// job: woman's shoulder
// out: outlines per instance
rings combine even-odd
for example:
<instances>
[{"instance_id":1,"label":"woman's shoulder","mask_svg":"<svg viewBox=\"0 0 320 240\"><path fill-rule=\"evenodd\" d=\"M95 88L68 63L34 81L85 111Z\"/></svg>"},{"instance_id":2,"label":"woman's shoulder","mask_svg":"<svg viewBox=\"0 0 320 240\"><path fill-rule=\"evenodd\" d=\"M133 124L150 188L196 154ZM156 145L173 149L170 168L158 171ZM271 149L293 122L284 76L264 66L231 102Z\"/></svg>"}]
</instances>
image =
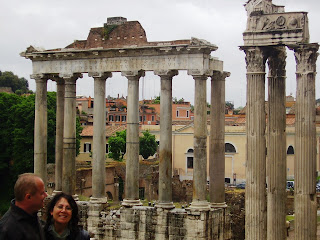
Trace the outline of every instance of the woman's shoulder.
<instances>
[{"instance_id":1,"label":"woman's shoulder","mask_svg":"<svg viewBox=\"0 0 320 240\"><path fill-rule=\"evenodd\" d=\"M88 232L83 229L80 229L79 231L79 235L77 239L78 240L89 240L90 238L90 236Z\"/></svg>"}]
</instances>

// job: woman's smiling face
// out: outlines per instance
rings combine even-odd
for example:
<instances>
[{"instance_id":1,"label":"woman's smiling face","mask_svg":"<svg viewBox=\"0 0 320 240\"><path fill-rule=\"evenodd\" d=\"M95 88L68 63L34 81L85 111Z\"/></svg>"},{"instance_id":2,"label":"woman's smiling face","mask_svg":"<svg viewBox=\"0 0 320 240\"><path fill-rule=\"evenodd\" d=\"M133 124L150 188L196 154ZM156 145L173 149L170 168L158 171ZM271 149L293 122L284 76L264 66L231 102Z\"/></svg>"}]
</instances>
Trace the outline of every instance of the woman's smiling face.
<instances>
[{"instance_id":1,"label":"woman's smiling face","mask_svg":"<svg viewBox=\"0 0 320 240\"><path fill-rule=\"evenodd\" d=\"M72 209L69 203L68 203L67 199L63 198L59 199L51 212L51 214L53 218L55 223L58 224L67 225L70 220L72 216Z\"/></svg>"}]
</instances>

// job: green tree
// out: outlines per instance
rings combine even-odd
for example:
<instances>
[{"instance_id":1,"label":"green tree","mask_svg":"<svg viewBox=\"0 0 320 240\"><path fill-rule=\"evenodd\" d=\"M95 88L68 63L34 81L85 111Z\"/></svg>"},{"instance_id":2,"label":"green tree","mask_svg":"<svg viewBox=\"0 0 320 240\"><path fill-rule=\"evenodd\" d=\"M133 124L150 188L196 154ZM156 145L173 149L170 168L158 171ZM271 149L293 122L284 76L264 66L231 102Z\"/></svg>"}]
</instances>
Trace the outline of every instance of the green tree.
<instances>
[{"instance_id":1,"label":"green tree","mask_svg":"<svg viewBox=\"0 0 320 240\"><path fill-rule=\"evenodd\" d=\"M143 158L146 159L150 156L152 156L156 153L157 149L157 145L155 137L155 135L150 134L150 132L149 131L145 131L144 133L143 131L143 135L144 136L140 137L139 143L140 141L139 148L139 154L142 155Z\"/></svg>"},{"instance_id":2,"label":"green tree","mask_svg":"<svg viewBox=\"0 0 320 240\"><path fill-rule=\"evenodd\" d=\"M29 91L28 86L29 88L28 81L24 78L19 78L16 74L15 76L12 72L6 71L5 72L1 72L0 77L0 87L11 87L12 91L15 92L18 90L21 90L17 92L20 93L26 93Z\"/></svg>"},{"instance_id":3,"label":"green tree","mask_svg":"<svg viewBox=\"0 0 320 240\"><path fill-rule=\"evenodd\" d=\"M114 136L109 137L108 142L109 148L109 152L108 156L113 159L117 161L121 161L123 159L123 155L126 151L126 130L122 130L124 131L116 132L116 135Z\"/></svg>"}]
</instances>

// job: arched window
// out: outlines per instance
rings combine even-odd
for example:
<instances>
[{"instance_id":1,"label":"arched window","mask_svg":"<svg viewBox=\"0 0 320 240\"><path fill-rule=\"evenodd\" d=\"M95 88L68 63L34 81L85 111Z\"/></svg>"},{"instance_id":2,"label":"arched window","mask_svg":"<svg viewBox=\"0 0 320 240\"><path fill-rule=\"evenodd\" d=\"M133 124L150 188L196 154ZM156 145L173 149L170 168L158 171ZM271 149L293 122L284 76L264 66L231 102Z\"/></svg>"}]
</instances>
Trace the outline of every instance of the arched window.
<instances>
[{"instance_id":1,"label":"arched window","mask_svg":"<svg viewBox=\"0 0 320 240\"><path fill-rule=\"evenodd\" d=\"M293 155L294 154L294 150L293 146L290 145L287 150L287 154L289 155Z\"/></svg>"},{"instance_id":2,"label":"arched window","mask_svg":"<svg viewBox=\"0 0 320 240\"><path fill-rule=\"evenodd\" d=\"M225 143L225 153L236 153L236 150L234 146L230 143Z\"/></svg>"},{"instance_id":3,"label":"arched window","mask_svg":"<svg viewBox=\"0 0 320 240\"><path fill-rule=\"evenodd\" d=\"M188 149L187 153L193 153L195 151L192 149Z\"/></svg>"}]
</instances>

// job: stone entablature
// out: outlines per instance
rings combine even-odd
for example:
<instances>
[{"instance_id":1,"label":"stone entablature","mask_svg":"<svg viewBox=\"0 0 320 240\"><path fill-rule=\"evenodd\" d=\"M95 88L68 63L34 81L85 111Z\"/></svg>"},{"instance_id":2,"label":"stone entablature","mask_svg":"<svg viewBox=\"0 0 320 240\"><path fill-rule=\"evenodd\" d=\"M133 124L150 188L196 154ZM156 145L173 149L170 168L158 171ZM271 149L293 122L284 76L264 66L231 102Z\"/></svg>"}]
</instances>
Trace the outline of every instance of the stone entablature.
<instances>
[{"instance_id":1,"label":"stone entablature","mask_svg":"<svg viewBox=\"0 0 320 240\"><path fill-rule=\"evenodd\" d=\"M309 43L309 35L308 18L306 12L284 12L284 7L279 7L272 4L273 1L261 0L259 1L249 1L246 6L247 14L248 12L247 26L246 30L243 34L245 46L269 46L283 44L287 45L299 43Z\"/></svg>"}]
</instances>

